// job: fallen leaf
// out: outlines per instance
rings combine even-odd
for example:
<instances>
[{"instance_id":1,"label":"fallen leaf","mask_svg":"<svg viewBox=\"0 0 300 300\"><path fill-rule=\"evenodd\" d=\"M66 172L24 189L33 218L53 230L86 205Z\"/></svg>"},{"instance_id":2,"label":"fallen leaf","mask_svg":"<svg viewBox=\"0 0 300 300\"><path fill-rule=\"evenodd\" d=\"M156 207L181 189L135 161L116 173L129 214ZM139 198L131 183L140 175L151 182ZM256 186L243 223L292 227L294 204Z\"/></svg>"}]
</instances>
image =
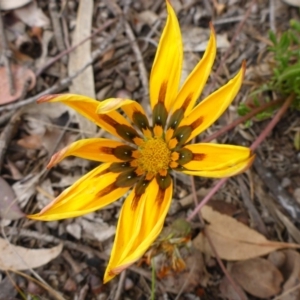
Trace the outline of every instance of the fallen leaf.
<instances>
[{"instance_id":1,"label":"fallen leaf","mask_svg":"<svg viewBox=\"0 0 300 300\"><path fill-rule=\"evenodd\" d=\"M58 256L62 252L63 245L61 244L52 248L46 249L31 249L19 246L16 246L3 239L0 238L0 250L1 254L0 259L0 270L26 270L30 268L36 268L46 264Z\"/></svg>"},{"instance_id":2,"label":"fallen leaf","mask_svg":"<svg viewBox=\"0 0 300 300\"><path fill-rule=\"evenodd\" d=\"M299 244L277 242L268 240L261 234L233 218L215 211L210 206L204 206L201 211L203 218L210 224L206 226L206 231L207 231L221 259L230 260L244 260L265 255L273 251L284 248L300 248ZM206 238L203 233L200 233L193 241L194 246L201 251L209 255L214 256L214 254Z\"/></svg>"},{"instance_id":3,"label":"fallen leaf","mask_svg":"<svg viewBox=\"0 0 300 300\"><path fill-rule=\"evenodd\" d=\"M283 281L283 277L279 270L269 261L265 259L261 258L256 258L234 263L231 268L230 272L233 277L240 285L244 290L250 294L259 298L265 299L275 295L279 293L281 289L281 284Z\"/></svg>"},{"instance_id":4,"label":"fallen leaf","mask_svg":"<svg viewBox=\"0 0 300 300\"><path fill-rule=\"evenodd\" d=\"M0 105L3 104L9 103L17 100L21 96L24 89L24 85L26 84L27 80L30 80L30 84L27 90L30 90L35 86L36 80L35 76L32 70L22 66L14 64L11 64L11 68L14 86L15 91L13 95L11 95L7 76L5 67L0 67Z\"/></svg>"},{"instance_id":5,"label":"fallen leaf","mask_svg":"<svg viewBox=\"0 0 300 300\"><path fill-rule=\"evenodd\" d=\"M240 286L236 283L236 285L239 291L239 295L234 288L227 278L228 277L224 276L220 283L219 287L222 297L223 297L230 300L241 300L240 294L244 296L244 299L247 299L247 297L245 293Z\"/></svg>"},{"instance_id":6,"label":"fallen leaf","mask_svg":"<svg viewBox=\"0 0 300 300\"><path fill-rule=\"evenodd\" d=\"M20 209L17 203L15 193L11 186L1 177L0 178L0 189L1 193L0 200L0 217L4 219L13 220L19 219L23 217L25 215L24 214Z\"/></svg>"},{"instance_id":7,"label":"fallen leaf","mask_svg":"<svg viewBox=\"0 0 300 300\"><path fill-rule=\"evenodd\" d=\"M77 13L76 26L75 31L73 37L73 45L79 42L86 37L91 34L93 14L94 1L86 0L80 1ZM95 99L95 89L94 82L93 67L89 66L79 75L73 79L73 83L69 89L70 93L81 94ZM71 52L69 57L68 72L70 75L82 68L91 58L91 40L89 40ZM97 129L96 125L80 115L76 114L77 119L82 133L89 132L95 133Z\"/></svg>"},{"instance_id":8,"label":"fallen leaf","mask_svg":"<svg viewBox=\"0 0 300 300\"><path fill-rule=\"evenodd\" d=\"M17 141L17 144L27 149L40 149L42 146L42 140L40 136L38 135L27 135Z\"/></svg>"},{"instance_id":9,"label":"fallen leaf","mask_svg":"<svg viewBox=\"0 0 300 300\"><path fill-rule=\"evenodd\" d=\"M0 4L1 10L11 10L19 8L33 1L31 0L0 0Z\"/></svg>"},{"instance_id":10,"label":"fallen leaf","mask_svg":"<svg viewBox=\"0 0 300 300\"><path fill-rule=\"evenodd\" d=\"M30 27L38 27L45 28L50 26L50 22L49 18L45 15L41 8L39 8L36 1L32 1L32 2L26 5L14 10L14 15L23 22Z\"/></svg>"},{"instance_id":11,"label":"fallen leaf","mask_svg":"<svg viewBox=\"0 0 300 300\"><path fill-rule=\"evenodd\" d=\"M300 299L300 290L299 286L300 278L300 254L297 252L293 250L284 250L286 251L281 251L284 253L285 257L285 261L281 268L279 268L283 275L286 280L283 286L283 289L282 294L280 297L281 300L296 300ZM298 286L297 290L295 288Z\"/></svg>"},{"instance_id":12,"label":"fallen leaf","mask_svg":"<svg viewBox=\"0 0 300 300\"><path fill-rule=\"evenodd\" d=\"M294 6L300 7L300 0L283 0L283 2L285 2L287 4Z\"/></svg>"}]
</instances>

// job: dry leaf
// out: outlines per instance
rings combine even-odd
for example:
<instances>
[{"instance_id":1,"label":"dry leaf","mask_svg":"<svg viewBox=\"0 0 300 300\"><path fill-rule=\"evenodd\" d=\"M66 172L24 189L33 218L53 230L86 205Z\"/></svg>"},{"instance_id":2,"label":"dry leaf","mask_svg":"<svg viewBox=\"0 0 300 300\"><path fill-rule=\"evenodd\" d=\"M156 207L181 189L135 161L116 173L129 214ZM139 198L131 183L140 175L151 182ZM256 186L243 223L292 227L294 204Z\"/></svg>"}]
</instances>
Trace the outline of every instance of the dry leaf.
<instances>
[{"instance_id":1,"label":"dry leaf","mask_svg":"<svg viewBox=\"0 0 300 300\"><path fill-rule=\"evenodd\" d=\"M221 214L215 211L210 206L204 206L201 211L204 219L211 224L205 227L221 259L232 260L244 260L265 255L278 249L287 248L300 248L300 245L289 243L275 242L267 240L264 236L254 230L239 222L235 219L229 216ZM206 238L201 232L193 241L194 246L203 252L213 256L214 255Z\"/></svg>"},{"instance_id":2,"label":"dry leaf","mask_svg":"<svg viewBox=\"0 0 300 300\"><path fill-rule=\"evenodd\" d=\"M286 280L283 286L283 290L282 294L284 294L279 298L282 300L296 300L300 299L300 291L299 287L300 277L300 254L297 252L293 250L284 250L286 251L281 251L284 253L285 257L285 261L282 267L279 268L283 275ZM297 290L294 288L298 286Z\"/></svg>"},{"instance_id":3,"label":"dry leaf","mask_svg":"<svg viewBox=\"0 0 300 300\"><path fill-rule=\"evenodd\" d=\"M19 145L27 149L41 149L42 145L42 140L41 136L37 135L27 135L29 136L24 136L23 138L18 140L17 143Z\"/></svg>"},{"instance_id":4,"label":"dry leaf","mask_svg":"<svg viewBox=\"0 0 300 300\"><path fill-rule=\"evenodd\" d=\"M283 2L285 2L287 4L294 6L300 7L300 0L283 0Z\"/></svg>"},{"instance_id":5,"label":"dry leaf","mask_svg":"<svg viewBox=\"0 0 300 300\"><path fill-rule=\"evenodd\" d=\"M265 299L275 295L279 293L281 289L281 284L283 281L283 277L279 270L269 261L265 259L259 258L256 258L234 263L230 271L230 272L233 277L240 285L246 291L252 295L260 298Z\"/></svg>"},{"instance_id":6,"label":"dry leaf","mask_svg":"<svg viewBox=\"0 0 300 300\"><path fill-rule=\"evenodd\" d=\"M58 256L62 252L63 245L61 244L52 248L46 249L31 249L13 245L9 243L9 242L5 240L0 238L0 250L1 254L0 259L0 270L26 270L30 268L36 268L46 264Z\"/></svg>"},{"instance_id":7,"label":"dry leaf","mask_svg":"<svg viewBox=\"0 0 300 300\"><path fill-rule=\"evenodd\" d=\"M91 34L91 30L93 15L93 9L94 1L86 0L80 0L77 15L75 31L73 37L73 45L79 42ZM73 83L70 87L69 91L72 93L85 95L92 98L95 98L95 90L94 81L93 70L92 66L88 66L80 75L73 79ZM91 58L91 39L79 47L74 51L70 53L68 68L68 73L72 74L82 68ZM82 133L89 132L95 133L97 129L96 125L80 115L76 114L77 119Z\"/></svg>"},{"instance_id":8,"label":"dry leaf","mask_svg":"<svg viewBox=\"0 0 300 300\"><path fill-rule=\"evenodd\" d=\"M223 297L230 300L241 300L240 294L244 296L244 299L247 299L247 297L245 293L240 286L236 283L236 287L237 286L239 290L239 295L234 288L227 278L228 277L224 276L220 283L219 287L222 297Z\"/></svg>"},{"instance_id":9,"label":"dry leaf","mask_svg":"<svg viewBox=\"0 0 300 300\"><path fill-rule=\"evenodd\" d=\"M17 205L16 196L13 189L12 188L1 176L0 178L0 189L1 193L0 200L0 217L4 219L15 220L24 217L24 213L20 210L19 206Z\"/></svg>"},{"instance_id":10,"label":"dry leaf","mask_svg":"<svg viewBox=\"0 0 300 300\"><path fill-rule=\"evenodd\" d=\"M33 0L0 0L0 4L1 10L11 10L19 8L31 2Z\"/></svg>"},{"instance_id":11,"label":"dry leaf","mask_svg":"<svg viewBox=\"0 0 300 300\"><path fill-rule=\"evenodd\" d=\"M30 79L30 84L28 88L28 90L30 90L35 86L36 80L35 76L32 70L29 69L25 67L18 65L13 64L11 65L11 69L13 76L13 80L15 93L12 95L10 94L10 90L7 76L5 67L0 67L0 105L3 104L9 103L15 101L21 96L24 89L24 86L28 79L29 81Z\"/></svg>"},{"instance_id":12,"label":"dry leaf","mask_svg":"<svg viewBox=\"0 0 300 300\"><path fill-rule=\"evenodd\" d=\"M14 9L14 13L17 17L19 19L23 22L30 27L39 27L44 28L49 27L50 23L49 19L37 5L36 1L33 1L27 5L22 7L15 10Z\"/></svg>"}]
</instances>

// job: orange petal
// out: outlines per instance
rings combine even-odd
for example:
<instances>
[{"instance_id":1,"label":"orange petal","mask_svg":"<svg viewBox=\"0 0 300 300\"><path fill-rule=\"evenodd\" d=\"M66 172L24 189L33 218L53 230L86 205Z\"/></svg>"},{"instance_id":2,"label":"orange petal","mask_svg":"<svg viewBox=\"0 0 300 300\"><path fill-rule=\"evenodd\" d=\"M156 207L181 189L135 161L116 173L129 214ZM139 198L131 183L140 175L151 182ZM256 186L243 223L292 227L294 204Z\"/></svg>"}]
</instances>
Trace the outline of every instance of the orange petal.
<instances>
[{"instance_id":1,"label":"orange petal","mask_svg":"<svg viewBox=\"0 0 300 300\"><path fill-rule=\"evenodd\" d=\"M119 113L115 111L112 111L104 115L99 115L97 112L97 108L100 102L96 100L82 95L70 94L59 94L55 95L51 95L43 96L38 100L38 103L49 102L61 102L77 111L79 113L110 133L119 138L123 138L118 132L117 128L124 126L124 125L129 127L133 130L130 123Z\"/></svg>"},{"instance_id":2,"label":"orange petal","mask_svg":"<svg viewBox=\"0 0 300 300\"><path fill-rule=\"evenodd\" d=\"M214 29L212 24L210 24L211 33L209 41L205 52L202 58L188 77L185 81L176 98L172 107L173 112L180 108L184 108L184 117L188 114L194 106L196 101L201 94L204 86L210 74L212 67L216 54L216 38Z\"/></svg>"},{"instance_id":3,"label":"orange petal","mask_svg":"<svg viewBox=\"0 0 300 300\"><path fill-rule=\"evenodd\" d=\"M61 161L68 156L75 156L91 160L102 162L119 162L127 160L132 156L127 155L127 159L121 159L121 152L118 156L118 152L123 149L125 150L123 152L130 152L131 147L123 143L107 139L99 138L91 138L77 141L69 145L53 155L47 167L48 168L52 167ZM124 153L124 157L126 156ZM134 150L134 148L131 149Z\"/></svg>"},{"instance_id":4,"label":"orange petal","mask_svg":"<svg viewBox=\"0 0 300 300\"><path fill-rule=\"evenodd\" d=\"M55 199L43 209L40 213L26 216L29 218L37 220L50 221L76 217L98 210L122 197L131 187L115 187L116 178L120 174L108 172L109 163L105 163L94 169L78 180L71 186L65 190Z\"/></svg>"},{"instance_id":5,"label":"orange petal","mask_svg":"<svg viewBox=\"0 0 300 300\"><path fill-rule=\"evenodd\" d=\"M255 155L252 155L252 156L245 160L234 165L217 170L192 171L188 170L182 171L184 173L189 175L205 177L216 178L221 178L230 177L241 173L247 170L252 164L255 158Z\"/></svg>"},{"instance_id":6,"label":"orange petal","mask_svg":"<svg viewBox=\"0 0 300 300\"><path fill-rule=\"evenodd\" d=\"M246 65L243 62L242 68L235 77L226 84L210 95L196 106L181 122L177 130L184 126L189 126L192 128L192 132L186 142L186 143L199 134L205 130L217 120L223 113L231 103L237 94L241 86L244 75Z\"/></svg>"},{"instance_id":7,"label":"orange petal","mask_svg":"<svg viewBox=\"0 0 300 300\"><path fill-rule=\"evenodd\" d=\"M251 155L251 150L248 148L239 146L218 144L206 143L201 143L197 144L193 144L187 145L182 149L187 149L191 151L192 159L188 163L182 164L185 168L194 171L211 171L223 169L233 166L239 163L248 159Z\"/></svg>"},{"instance_id":8,"label":"orange petal","mask_svg":"<svg viewBox=\"0 0 300 300\"><path fill-rule=\"evenodd\" d=\"M183 51L182 41L179 24L175 13L169 1L166 1L168 14L167 21L160 39L153 65L151 70L149 91L150 93L150 101L152 109L158 102L164 103L168 112L174 100L178 91L181 74Z\"/></svg>"},{"instance_id":9,"label":"orange petal","mask_svg":"<svg viewBox=\"0 0 300 300\"><path fill-rule=\"evenodd\" d=\"M156 180L152 180L145 192L138 200L134 191L133 190L124 203L119 220L115 239L109 263L104 276L104 282L107 282L136 261L143 255L155 240L163 228L164 220L169 209L172 198L173 185L172 184L165 190L161 190L157 184Z\"/></svg>"}]
</instances>

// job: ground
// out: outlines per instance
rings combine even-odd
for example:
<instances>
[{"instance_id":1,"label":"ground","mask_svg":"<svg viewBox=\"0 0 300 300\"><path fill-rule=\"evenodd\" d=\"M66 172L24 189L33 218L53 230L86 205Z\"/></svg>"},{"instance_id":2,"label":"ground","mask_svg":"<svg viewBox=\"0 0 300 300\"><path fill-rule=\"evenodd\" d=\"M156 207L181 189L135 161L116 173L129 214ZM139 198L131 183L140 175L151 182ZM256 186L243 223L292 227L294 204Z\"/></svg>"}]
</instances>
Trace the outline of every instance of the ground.
<instances>
[{"instance_id":1,"label":"ground","mask_svg":"<svg viewBox=\"0 0 300 300\"><path fill-rule=\"evenodd\" d=\"M299 1L223 0L170 0L179 19L184 43L185 57L182 78L186 77L202 56L210 34L209 23L213 23L217 36L218 54L209 80L200 100L232 78L246 60L247 69L241 90L225 114L197 140L255 147L256 158L252 167L245 173L229 179L222 186L218 180L185 176L176 173L173 201L161 236L144 258L107 284L102 283L123 198L104 209L79 218L48 222L29 220L23 215L36 213L67 187L98 164L77 158L68 158L52 169L46 169L50 156L70 143L83 137L108 137L108 134L61 104L35 104L42 95L66 92L82 94L101 100L113 97L135 99L150 113L148 94L148 80L157 45L166 19L166 5L164 1L97 0L65 1L2 1L0 5L2 12L0 86L0 213L1 217L0 300L16 299L151 299L204 299L300 299L300 256L298 252L300 241L299 221L300 213L300 111L289 107L289 96L280 95L275 91L259 94L257 106L252 94L272 77L275 59L268 50L271 44L268 33L271 29L278 37L289 28L290 19L299 20ZM239 118L238 110L243 105L251 111L265 106L268 99L280 102L263 120L255 114L251 121ZM201 216L193 209L217 185L221 185L201 212ZM180 273L172 270L171 257L179 264L183 261L186 266ZM176 257L179 249L182 260Z\"/></svg>"}]
</instances>

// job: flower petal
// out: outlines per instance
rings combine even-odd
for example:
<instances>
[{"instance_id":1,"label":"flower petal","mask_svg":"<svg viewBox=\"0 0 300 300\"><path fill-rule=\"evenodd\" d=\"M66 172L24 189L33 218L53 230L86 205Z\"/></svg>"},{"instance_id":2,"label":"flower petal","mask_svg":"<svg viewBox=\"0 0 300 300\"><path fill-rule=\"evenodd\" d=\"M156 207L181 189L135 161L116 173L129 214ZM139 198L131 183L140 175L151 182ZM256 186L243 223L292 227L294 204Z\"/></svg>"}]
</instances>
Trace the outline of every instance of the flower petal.
<instances>
[{"instance_id":1,"label":"flower petal","mask_svg":"<svg viewBox=\"0 0 300 300\"><path fill-rule=\"evenodd\" d=\"M112 111L106 114L100 115L97 112L97 108L100 102L96 100L82 95L72 94L57 94L55 95L50 95L42 96L38 101L38 103L49 102L61 102L77 111L79 113L110 133L115 136L123 139L124 138L122 134L120 136L119 128L127 126L133 133L134 130L129 122L119 113L115 111Z\"/></svg>"},{"instance_id":2,"label":"flower petal","mask_svg":"<svg viewBox=\"0 0 300 300\"><path fill-rule=\"evenodd\" d=\"M210 37L205 53L200 61L193 70L185 81L176 98L172 107L172 111L174 112L178 109L184 109L184 117L188 114L194 106L196 101L199 97L202 92L204 86L210 74L212 67L216 54L216 38L214 29L212 24L210 24L211 33Z\"/></svg>"},{"instance_id":3,"label":"flower petal","mask_svg":"<svg viewBox=\"0 0 300 300\"><path fill-rule=\"evenodd\" d=\"M97 113L100 114L105 114L117 109L122 108L122 109L128 117L132 123L134 123L143 133L145 135L148 137L152 136L151 135L149 123L145 112L142 106L136 101L128 99L116 98L112 98L105 100L100 102L100 103L97 108Z\"/></svg>"},{"instance_id":4,"label":"flower petal","mask_svg":"<svg viewBox=\"0 0 300 300\"><path fill-rule=\"evenodd\" d=\"M155 180L152 180L145 192L137 201L135 197L137 192L133 191L125 201L121 213L118 224L117 231L109 263L104 276L104 282L107 282L136 261L143 255L155 240L163 228L164 221L172 199L172 195L173 187L172 183L164 190L161 189Z\"/></svg>"},{"instance_id":5,"label":"flower petal","mask_svg":"<svg viewBox=\"0 0 300 300\"><path fill-rule=\"evenodd\" d=\"M186 163L181 164L185 168L189 170L196 171L211 171L218 170L233 166L239 163L248 159L251 155L251 151L249 148L238 146L217 144L207 143L201 143L197 144L192 144L184 146L181 151L187 150L191 151L191 160Z\"/></svg>"},{"instance_id":6,"label":"flower petal","mask_svg":"<svg viewBox=\"0 0 300 300\"><path fill-rule=\"evenodd\" d=\"M164 104L168 112L174 100L178 91L181 74L183 51L182 41L179 24L175 13L169 1L167 0L166 3L168 14L167 21L160 39L153 65L151 71L149 88L150 90L150 101L152 109L159 102Z\"/></svg>"},{"instance_id":7,"label":"flower petal","mask_svg":"<svg viewBox=\"0 0 300 300\"><path fill-rule=\"evenodd\" d=\"M38 220L50 221L76 217L95 211L115 201L126 193L130 188L130 186L122 187L115 186L116 180L119 175L118 173L112 173L107 170L111 164L107 163L101 165L85 175L78 180L71 186L65 190L39 213L37 214L27 216L28 218Z\"/></svg>"},{"instance_id":8,"label":"flower petal","mask_svg":"<svg viewBox=\"0 0 300 300\"><path fill-rule=\"evenodd\" d=\"M210 95L196 106L180 123L179 127L175 131L173 136L177 136L176 131L182 130L182 128L190 129L191 132L185 142L186 143L205 130L217 120L223 113L231 103L240 89L244 75L245 69L245 62L244 62L241 69L236 76L225 85Z\"/></svg>"},{"instance_id":9,"label":"flower petal","mask_svg":"<svg viewBox=\"0 0 300 300\"><path fill-rule=\"evenodd\" d=\"M102 138L92 138L88 139L83 139L72 143L66 147L54 154L51 159L47 167L48 168L52 167L61 161L68 156L75 156L91 160L102 162L117 162L126 161L132 158L130 153L135 149L125 144L120 142Z\"/></svg>"},{"instance_id":10,"label":"flower petal","mask_svg":"<svg viewBox=\"0 0 300 300\"><path fill-rule=\"evenodd\" d=\"M213 170L195 171L186 170L182 171L184 173L189 175L206 177L215 178L219 178L230 177L241 173L247 170L252 164L255 158L255 155L252 155L252 156L245 160L234 165L217 170Z\"/></svg>"}]
</instances>

